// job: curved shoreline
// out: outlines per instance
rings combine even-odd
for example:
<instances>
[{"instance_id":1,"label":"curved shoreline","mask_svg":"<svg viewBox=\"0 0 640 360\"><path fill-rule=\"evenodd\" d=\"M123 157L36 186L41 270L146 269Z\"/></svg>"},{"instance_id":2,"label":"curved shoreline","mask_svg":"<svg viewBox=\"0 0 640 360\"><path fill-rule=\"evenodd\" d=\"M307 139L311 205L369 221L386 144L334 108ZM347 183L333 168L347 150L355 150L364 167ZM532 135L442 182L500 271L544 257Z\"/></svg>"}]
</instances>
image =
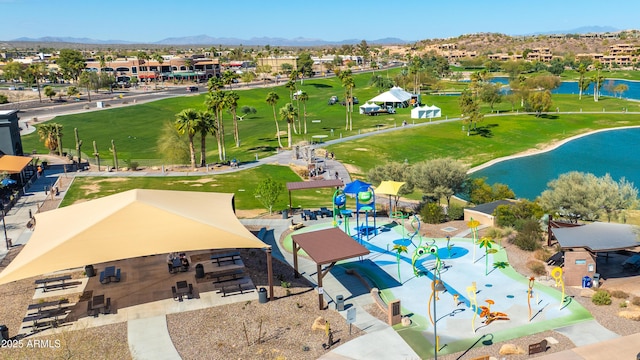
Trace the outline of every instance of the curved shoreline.
<instances>
[{"instance_id":1,"label":"curved shoreline","mask_svg":"<svg viewBox=\"0 0 640 360\"><path fill-rule=\"evenodd\" d=\"M475 172L491 166L504 161L540 154L554 150L567 143L574 140L587 136L602 132L609 131L640 128L640 125L636 125L632 126L628 126L595 130L573 136L554 143L540 150L528 150L512 155L491 160L485 163L472 168L466 172L467 174L471 174Z\"/></svg>"}]
</instances>

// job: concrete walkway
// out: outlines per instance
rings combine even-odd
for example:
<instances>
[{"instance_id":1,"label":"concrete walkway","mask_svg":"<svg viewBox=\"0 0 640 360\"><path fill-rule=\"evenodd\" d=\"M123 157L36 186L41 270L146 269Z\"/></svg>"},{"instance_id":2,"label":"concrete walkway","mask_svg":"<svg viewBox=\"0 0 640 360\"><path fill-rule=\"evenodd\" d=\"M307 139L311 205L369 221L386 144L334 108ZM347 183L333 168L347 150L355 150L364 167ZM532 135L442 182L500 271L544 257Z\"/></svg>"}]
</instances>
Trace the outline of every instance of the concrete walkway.
<instances>
[{"instance_id":1,"label":"concrete walkway","mask_svg":"<svg viewBox=\"0 0 640 360\"><path fill-rule=\"evenodd\" d=\"M129 348L133 359L140 360L150 359L159 360L177 360L181 359L170 338L167 326L166 316L162 315L143 319L131 320L127 321L128 331L128 338Z\"/></svg>"}]
</instances>

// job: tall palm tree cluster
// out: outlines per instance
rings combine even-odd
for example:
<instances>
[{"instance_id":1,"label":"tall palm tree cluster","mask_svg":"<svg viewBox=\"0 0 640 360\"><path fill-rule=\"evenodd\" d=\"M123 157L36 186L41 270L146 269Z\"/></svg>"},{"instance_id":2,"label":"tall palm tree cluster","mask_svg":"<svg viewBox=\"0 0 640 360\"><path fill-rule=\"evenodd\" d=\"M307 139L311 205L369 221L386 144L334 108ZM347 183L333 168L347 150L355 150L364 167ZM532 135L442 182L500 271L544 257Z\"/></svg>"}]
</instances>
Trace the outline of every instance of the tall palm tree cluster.
<instances>
[{"instance_id":1,"label":"tall palm tree cluster","mask_svg":"<svg viewBox=\"0 0 640 360\"><path fill-rule=\"evenodd\" d=\"M288 140L287 147L292 148L292 131L296 134L307 134L306 107L306 103L309 99L308 95L304 90L297 91L296 80L300 72L293 70L290 75L290 79L284 86L290 90L290 101L280 108L278 114L276 112L276 106L280 98L276 92L268 92L266 99L266 103L272 107L273 111L274 120L276 128L276 135L279 147L283 148L278 120L278 116L287 122L287 134ZM300 101L303 105L303 123L301 123L300 114ZM294 100L296 101L296 106L292 105Z\"/></svg>"},{"instance_id":2,"label":"tall palm tree cluster","mask_svg":"<svg viewBox=\"0 0 640 360\"><path fill-rule=\"evenodd\" d=\"M226 148L223 116L226 109L231 113L233 121L233 131L235 146L240 147L240 136L238 128L237 111L239 96L235 91L223 91L224 81L218 78L211 78L208 83L208 93L205 99L206 110L197 110L192 108L186 109L176 114L175 127L180 134L186 134L188 138L190 157L190 163L192 168L196 168L196 160L195 147L194 142L197 135L200 139L200 157L199 166L203 167L207 165L206 156L206 140L207 136L212 135L216 137L219 161L226 162Z\"/></svg>"}]
</instances>

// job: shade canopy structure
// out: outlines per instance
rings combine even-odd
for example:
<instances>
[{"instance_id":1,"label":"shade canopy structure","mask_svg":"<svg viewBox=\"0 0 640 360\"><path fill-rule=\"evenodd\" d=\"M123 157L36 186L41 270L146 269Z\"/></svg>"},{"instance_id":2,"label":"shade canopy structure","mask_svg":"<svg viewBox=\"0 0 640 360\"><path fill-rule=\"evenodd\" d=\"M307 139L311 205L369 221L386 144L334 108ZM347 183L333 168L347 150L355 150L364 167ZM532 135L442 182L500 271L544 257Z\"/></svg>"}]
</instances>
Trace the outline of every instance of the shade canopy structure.
<instances>
[{"instance_id":1,"label":"shade canopy structure","mask_svg":"<svg viewBox=\"0 0 640 360\"><path fill-rule=\"evenodd\" d=\"M331 179L327 180L318 180L310 181L290 182L286 184L289 195L289 208L292 208L292 191L297 190L302 190L319 188L332 187L340 187L344 185L343 181L339 179Z\"/></svg>"},{"instance_id":2,"label":"shade canopy structure","mask_svg":"<svg viewBox=\"0 0 640 360\"><path fill-rule=\"evenodd\" d=\"M370 102L366 102L366 103L360 106L359 107L359 113L361 114L365 114L371 112L380 110L381 108L380 106L374 103Z\"/></svg>"},{"instance_id":3,"label":"shade canopy structure","mask_svg":"<svg viewBox=\"0 0 640 360\"><path fill-rule=\"evenodd\" d=\"M632 225L595 222L581 226L557 228L550 229L560 245L563 249L582 248L592 252L602 252L629 249L640 245L638 238L638 228Z\"/></svg>"},{"instance_id":4,"label":"shade canopy structure","mask_svg":"<svg viewBox=\"0 0 640 360\"><path fill-rule=\"evenodd\" d=\"M0 284L56 271L116 260L183 251L235 248L253 248L266 249L269 258L267 271L271 271L270 262L271 248L256 237L240 223L234 212L234 194L180 191L135 189L35 215L35 230L28 242L18 255L0 274Z\"/></svg>"},{"instance_id":5,"label":"shade canopy structure","mask_svg":"<svg viewBox=\"0 0 640 360\"><path fill-rule=\"evenodd\" d=\"M356 180L352 182L345 185L344 189L344 193L347 194L353 194L357 195L360 192L365 191L369 188L370 184L362 181L360 180Z\"/></svg>"},{"instance_id":6,"label":"shade canopy structure","mask_svg":"<svg viewBox=\"0 0 640 360\"><path fill-rule=\"evenodd\" d=\"M411 118L417 119L422 118L429 118L429 119L443 116L441 115L441 109L434 105L430 106L425 105L421 107L416 107L411 110Z\"/></svg>"},{"instance_id":7,"label":"shade canopy structure","mask_svg":"<svg viewBox=\"0 0 640 360\"><path fill-rule=\"evenodd\" d=\"M9 174L14 174L21 173L24 168L33 160L31 157L18 156L10 155L2 155L0 158L0 172L5 172Z\"/></svg>"},{"instance_id":8,"label":"shade canopy structure","mask_svg":"<svg viewBox=\"0 0 640 360\"><path fill-rule=\"evenodd\" d=\"M405 182L401 182L393 181L387 180L389 181L382 181L378 187L374 190L377 195L389 195L389 212L392 213L391 200L392 196L397 199L399 191L402 186L406 184Z\"/></svg>"},{"instance_id":9,"label":"shade canopy structure","mask_svg":"<svg viewBox=\"0 0 640 360\"><path fill-rule=\"evenodd\" d=\"M316 263L318 280L318 288L322 289L322 279L338 261L366 255L371 252L337 227L328 229L315 231L292 235L294 268L296 277L299 277L298 266L298 252L301 248ZM319 291L319 306L320 310L324 309L322 292ZM323 270L321 265L331 264Z\"/></svg>"},{"instance_id":10,"label":"shade canopy structure","mask_svg":"<svg viewBox=\"0 0 640 360\"><path fill-rule=\"evenodd\" d=\"M395 106L401 105L406 107L411 99L413 95L410 93L399 87L392 87L391 89L369 100L369 102L381 103L388 104L392 104Z\"/></svg>"}]
</instances>

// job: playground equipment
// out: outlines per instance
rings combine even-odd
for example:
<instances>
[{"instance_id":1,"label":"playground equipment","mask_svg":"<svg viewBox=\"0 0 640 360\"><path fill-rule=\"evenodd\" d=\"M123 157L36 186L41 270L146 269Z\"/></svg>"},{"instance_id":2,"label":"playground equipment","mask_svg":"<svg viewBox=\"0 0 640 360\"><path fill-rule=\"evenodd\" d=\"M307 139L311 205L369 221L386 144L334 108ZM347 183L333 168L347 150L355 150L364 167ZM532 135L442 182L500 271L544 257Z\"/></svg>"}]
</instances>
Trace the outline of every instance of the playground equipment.
<instances>
[{"instance_id":1,"label":"playground equipment","mask_svg":"<svg viewBox=\"0 0 640 360\"><path fill-rule=\"evenodd\" d=\"M556 268L552 269L551 274L552 278L554 278L556 287L561 286L562 288L562 296L560 304L560 308L561 310L565 300L565 288L563 278L563 269L559 267L554 267Z\"/></svg>"},{"instance_id":2,"label":"playground equipment","mask_svg":"<svg viewBox=\"0 0 640 360\"><path fill-rule=\"evenodd\" d=\"M349 225L349 219L351 215L351 210L346 209L346 195L343 190L338 189L334 192L333 199L333 226L338 228L339 222L338 217L342 217L344 220L344 232L350 236L351 236Z\"/></svg>"},{"instance_id":3,"label":"playground equipment","mask_svg":"<svg viewBox=\"0 0 640 360\"><path fill-rule=\"evenodd\" d=\"M362 239L362 235L366 235L368 241L370 235L376 235L378 231L377 229L375 213L375 195L370 184L364 182L359 180L356 180L344 186L341 194L351 194L355 196L356 202L356 220L357 238L360 242ZM348 219L346 216L351 216L351 210L346 210L346 197L344 207L340 209L340 214L345 215L345 228L348 228ZM369 227L369 212L372 212L374 221L373 228ZM359 217L361 210L365 215L365 224L360 225L360 221ZM345 232L351 236L350 230ZM334 209L336 205L334 200ZM334 199L336 196L334 193Z\"/></svg>"}]
</instances>

